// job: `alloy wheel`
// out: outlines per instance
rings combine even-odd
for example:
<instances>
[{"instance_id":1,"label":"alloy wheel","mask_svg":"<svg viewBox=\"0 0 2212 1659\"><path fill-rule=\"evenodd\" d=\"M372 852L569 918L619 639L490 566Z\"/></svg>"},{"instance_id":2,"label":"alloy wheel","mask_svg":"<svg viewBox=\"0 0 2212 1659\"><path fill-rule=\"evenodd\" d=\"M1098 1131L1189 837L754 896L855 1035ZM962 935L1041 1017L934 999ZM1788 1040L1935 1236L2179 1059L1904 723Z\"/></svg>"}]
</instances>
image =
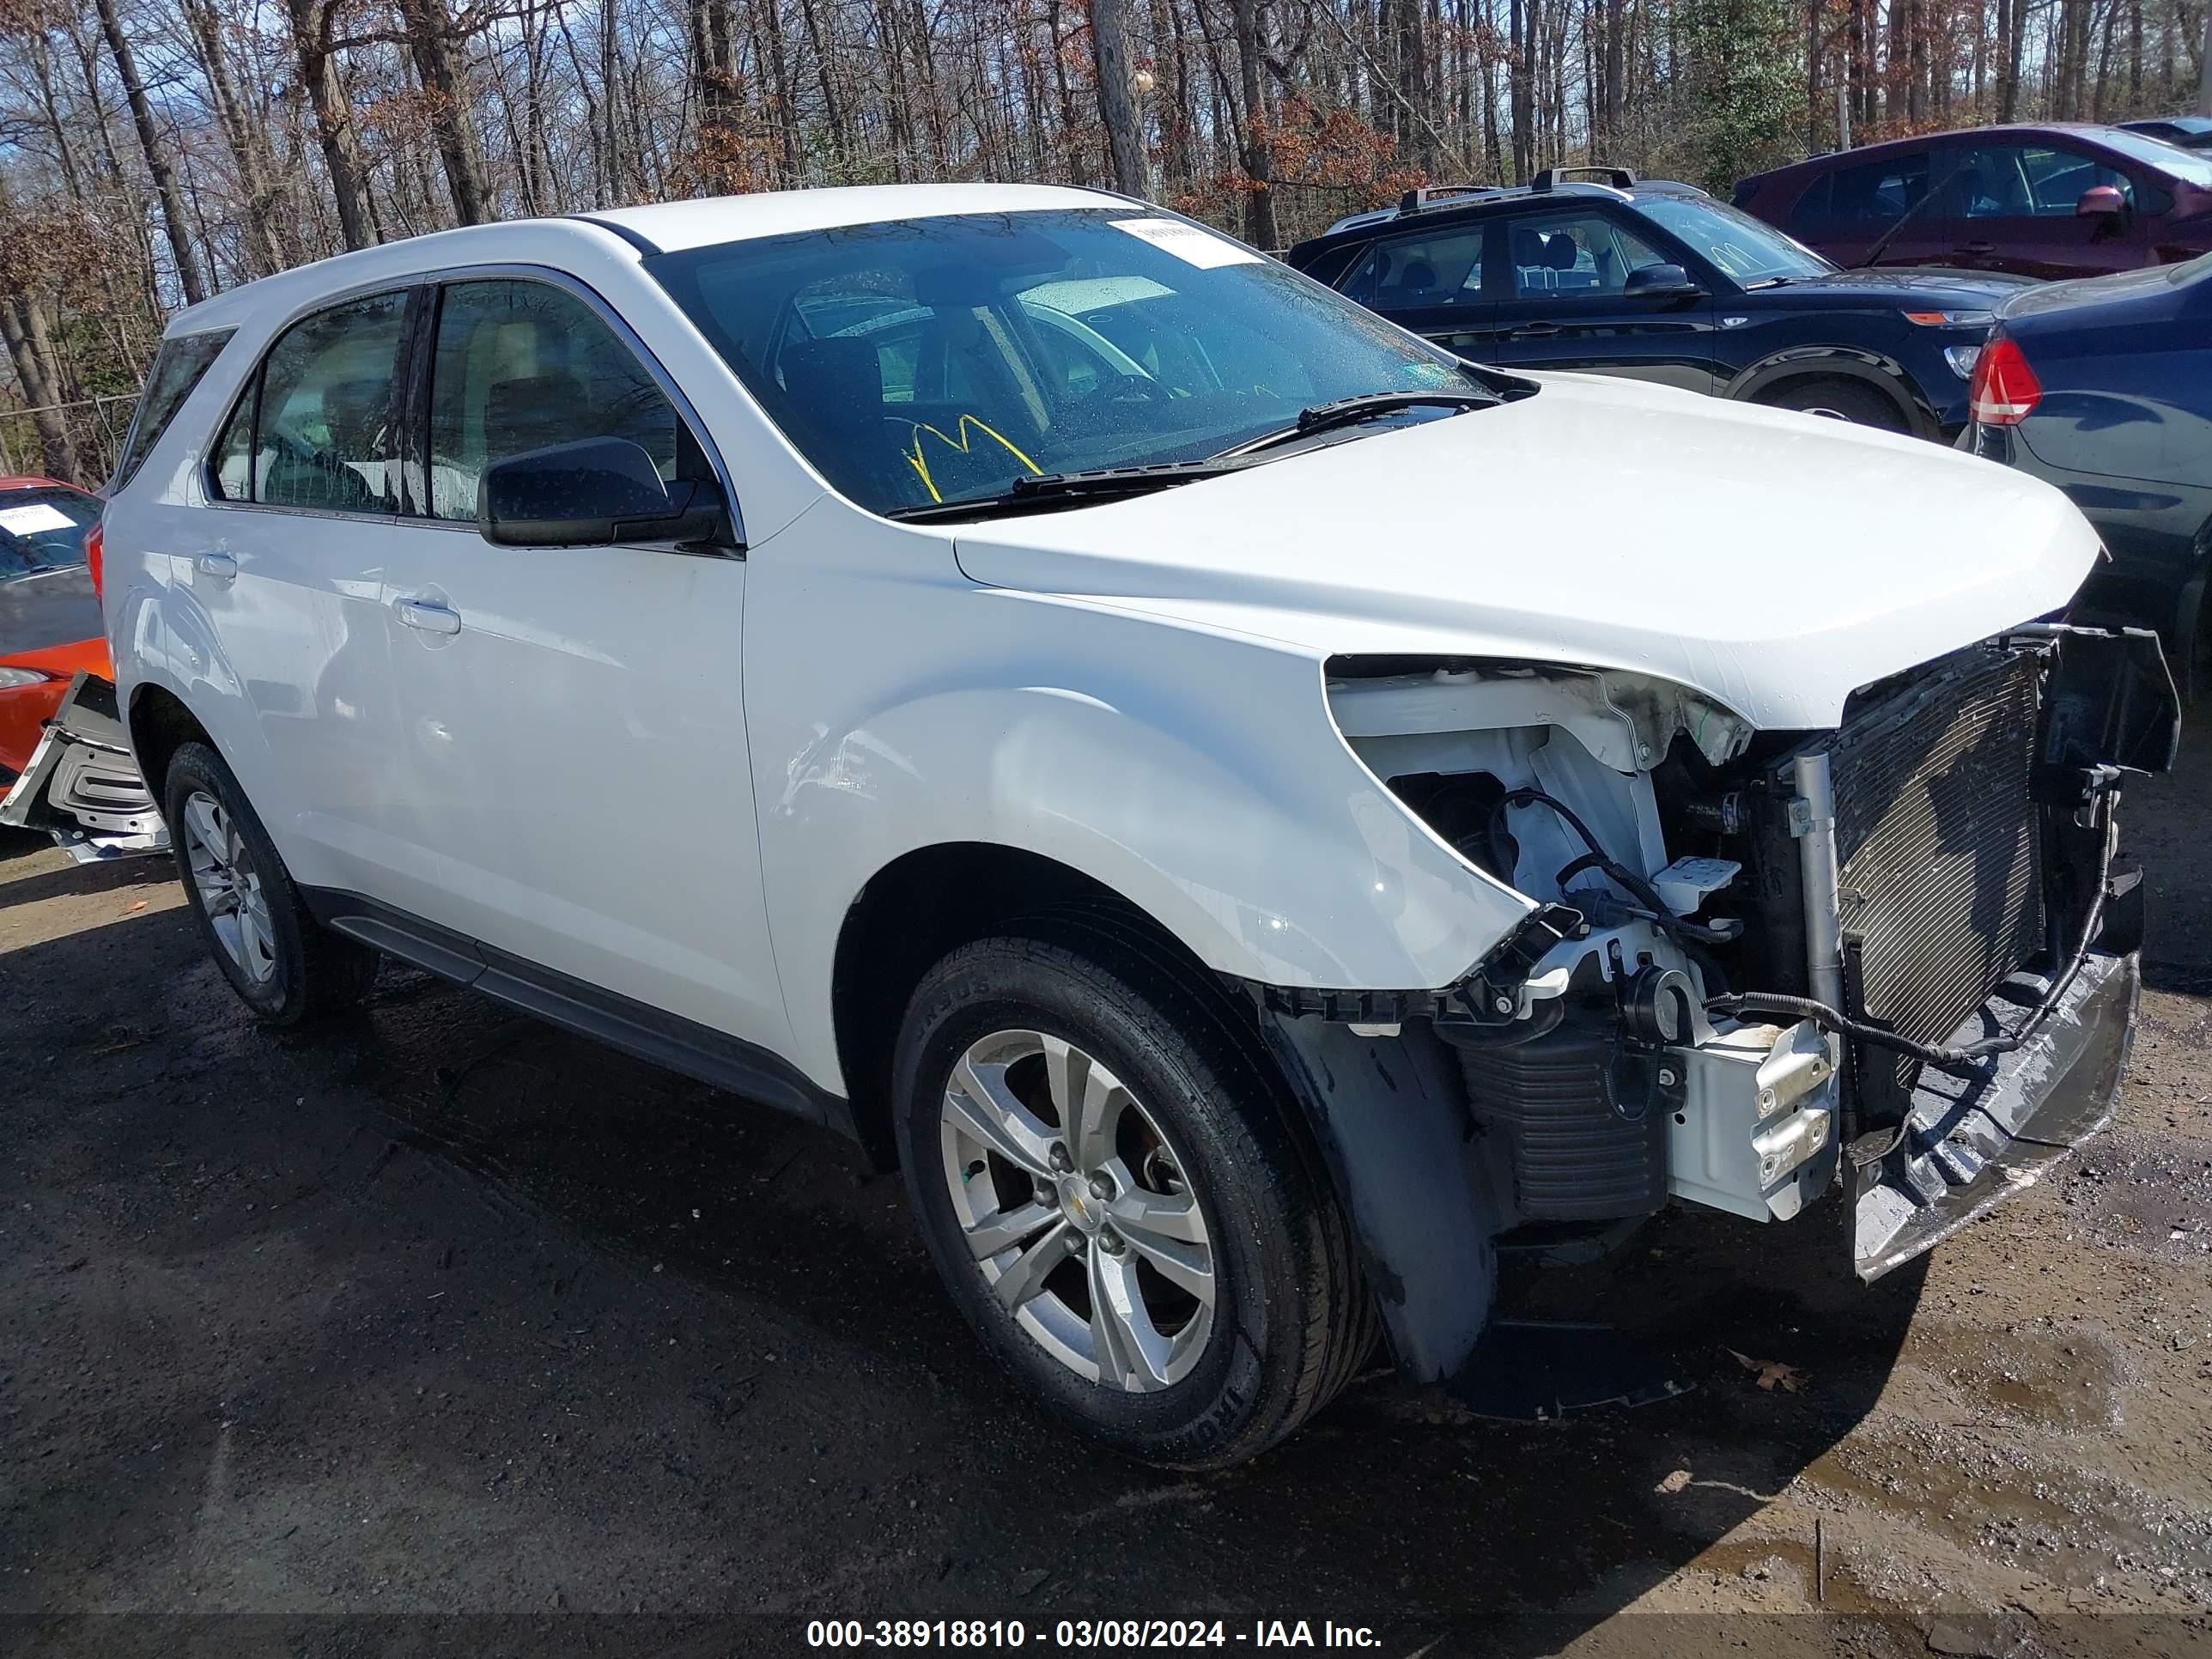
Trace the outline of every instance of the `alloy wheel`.
<instances>
[{"instance_id":1,"label":"alloy wheel","mask_svg":"<svg viewBox=\"0 0 2212 1659\"><path fill-rule=\"evenodd\" d=\"M219 801L205 792L195 791L185 798L181 815L185 849L190 877L219 947L254 984L265 983L276 972L277 963L276 937L260 875L234 823Z\"/></svg>"},{"instance_id":2,"label":"alloy wheel","mask_svg":"<svg viewBox=\"0 0 2212 1659\"><path fill-rule=\"evenodd\" d=\"M1187 1376L1206 1351L1217 1309L1214 1249L1186 1167L1146 1109L1100 1060L1066 1040L1045 1033L1010 1029L973 1042L953 1066L939 1124L943 1166L959 1226L987 1284L1025 1332L1060 1364L1106 1388L1136 1393L1164 1389Z\"/></svg>"}]
</instances>

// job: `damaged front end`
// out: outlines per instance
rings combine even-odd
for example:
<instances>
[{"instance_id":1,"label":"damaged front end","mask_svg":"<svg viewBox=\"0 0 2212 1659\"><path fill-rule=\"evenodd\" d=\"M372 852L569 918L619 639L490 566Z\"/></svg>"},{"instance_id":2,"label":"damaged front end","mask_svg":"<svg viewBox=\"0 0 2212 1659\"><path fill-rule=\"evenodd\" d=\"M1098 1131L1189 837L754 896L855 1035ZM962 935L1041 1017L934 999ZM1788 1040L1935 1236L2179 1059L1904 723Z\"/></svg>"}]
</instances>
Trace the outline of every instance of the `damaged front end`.
<instances>
[{"instance_id":1,"label":"damaged front end","mask_svg":"<svg viewBox=\"0 0 2212 1659\"><path fill-rule=\"evenodd\" d=\"M166 827L131 754L112 683L79 672L49 721L24 770L0 802L0 824L45 830L77 862L88 862L165 852L170 848Z\"/></svg>"},{"instance_id":2,"label":"damaged front end","mask_svg":"<svg viewBox=\"0 0 2212 1659\"><path fill-rule=\"evenodd\" d=\"M1470 864L1531 902L1525 920L1457 985L1419 994L1262 988L1270 1038L1309 1110L1360 1229L1401 1356L1418 1374L1447 1374L1480 1327L1468 1304L1489 1290L1488 1241L1521 1229L1618 1227L1678 1199L1760 1220L1791 1218L1839 1184L1854 1209L1855 1266L1869 1280L1929 1249L2108 1122L2133 1026L2141 885L2112 866L2121 781L2170 766L2179 735L2175 696L2154 635L2032 625L1856 692L1834 731L1764 733L1695 693L1629 676L1527 664L1333 663L1329 702L1341 735L1377 779ZM1408 1219L1407 1198L1455 1212ZM1363 1097L1378 1074L1391 1099Z\"/></svg>"}]
</instances>

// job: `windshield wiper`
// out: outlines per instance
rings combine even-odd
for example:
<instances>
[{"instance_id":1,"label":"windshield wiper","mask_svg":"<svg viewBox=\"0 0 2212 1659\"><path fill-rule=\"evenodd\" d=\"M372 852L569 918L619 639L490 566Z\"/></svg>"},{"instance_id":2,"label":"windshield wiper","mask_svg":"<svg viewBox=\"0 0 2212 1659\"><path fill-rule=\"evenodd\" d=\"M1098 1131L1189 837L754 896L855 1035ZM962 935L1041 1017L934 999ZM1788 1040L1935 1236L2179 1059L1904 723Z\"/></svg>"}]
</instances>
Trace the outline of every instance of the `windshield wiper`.
<instances>
[{"instance_id":1,"label":"windshield wiper","mask_svg":"<svg viewBox=\"0 0 2212 1659\"><path fill-rule=\"evenodd\" d=\"M1003 494L930 503L893 511L884 515L897 521L922 523L985 518L1049 508L1055 505L1076 506L1128 497L1240 471L1247 463L1225 456L1193 461L1114 467L1016 477Z\"/></svg>"},{"instance_id":2,"label":"windshield wiper","mask_svg":"<svg viewBox=\"0 0 2212 1659\"><path fill-rule=\"evenodd\" d=\"M1319 433L1352 425L1407 409L1432 406L1462 410L1490 407L1505 400L1494 392L1433 388L1423 390L1389 391L1358 395L1304 408L1292 425L1237 445L1211 458L1218 461L1243 456Z\"/></svg>"}]
</instances>

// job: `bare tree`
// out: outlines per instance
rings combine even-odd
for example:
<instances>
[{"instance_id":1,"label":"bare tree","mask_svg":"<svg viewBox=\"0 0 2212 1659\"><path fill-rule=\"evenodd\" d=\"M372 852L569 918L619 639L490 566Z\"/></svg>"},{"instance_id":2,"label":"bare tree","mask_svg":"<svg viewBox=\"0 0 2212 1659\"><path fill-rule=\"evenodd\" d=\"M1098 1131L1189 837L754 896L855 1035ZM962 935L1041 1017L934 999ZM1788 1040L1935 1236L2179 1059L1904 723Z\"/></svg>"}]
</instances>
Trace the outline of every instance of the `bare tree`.
<instances>
[{"instance_id":1,"label":"bare tree","mask_svg":"<svg viewBox=\"0 0 2212 1659\"><path fill-rule=\"evenodd\" d=\"M1099 110L1107 138L1112 175L1115 187L1125 194L1139 197L1148 193L1144 138L1139 123L1130 58L1127 0L1091 0L1091 23Z\"/></svg>"},{"instance_id":2,"label":"bare tree","mask_svg":"<svg viewBox=\"0 0 2212 1659\"><path fill-rule=\"evenodd\" d=\"M187 304L197 304L205 298L208 291L192 245L181 195L129 42L120 25L114 0L96 0L97 15L129 105L148 173L161 206L166 234L171 249L179 286Z\"/></svg>"}]
</instances>

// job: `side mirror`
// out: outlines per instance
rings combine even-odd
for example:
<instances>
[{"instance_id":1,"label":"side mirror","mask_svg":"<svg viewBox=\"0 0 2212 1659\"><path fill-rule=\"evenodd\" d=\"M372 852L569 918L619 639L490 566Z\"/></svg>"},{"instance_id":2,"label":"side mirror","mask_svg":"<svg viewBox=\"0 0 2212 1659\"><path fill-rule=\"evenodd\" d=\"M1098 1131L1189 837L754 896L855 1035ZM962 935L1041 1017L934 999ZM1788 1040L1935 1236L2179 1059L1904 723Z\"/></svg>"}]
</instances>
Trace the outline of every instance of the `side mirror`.
<instances>
[{"instance_id":1,"label":"side mirror","mask_svg":"<svg viewBox=\"0 0 2212 1659\"><path fill-rule=\"evenodd\" d=\"M2078 199L2075 210L2077 217L2108 217L2121 215L2127 210L2127 200L2121 190L2113 185L2103 185L2087 189Z\"/></svg>"},{"instance_id":2,"label":"side mirror","mask_svg":"<svg viewBox=\"0 0 2212 1659\"><path fill-rule=\"evenodd\" d=\"M666 485L644 447L626 439L598 438L547 447L507 458L486 468L478 484L477 517L481 536L494 544L523 547L599 546L641 541L732 547L727 506L719 485L711 481L680 481Z\"/></svg>"},{"instance_id":3,"label":"side mirror","mask_svg":"<svg viewBox=\"0 0 2212 1659\"><path fill-rule=\"evenodd\" d=\"M1624 282L1623 294L1659 297L1686 297L1704 292L1680 264L1662 263L1640 267L1627 273Z\"/></svg>"}]
</instances>

